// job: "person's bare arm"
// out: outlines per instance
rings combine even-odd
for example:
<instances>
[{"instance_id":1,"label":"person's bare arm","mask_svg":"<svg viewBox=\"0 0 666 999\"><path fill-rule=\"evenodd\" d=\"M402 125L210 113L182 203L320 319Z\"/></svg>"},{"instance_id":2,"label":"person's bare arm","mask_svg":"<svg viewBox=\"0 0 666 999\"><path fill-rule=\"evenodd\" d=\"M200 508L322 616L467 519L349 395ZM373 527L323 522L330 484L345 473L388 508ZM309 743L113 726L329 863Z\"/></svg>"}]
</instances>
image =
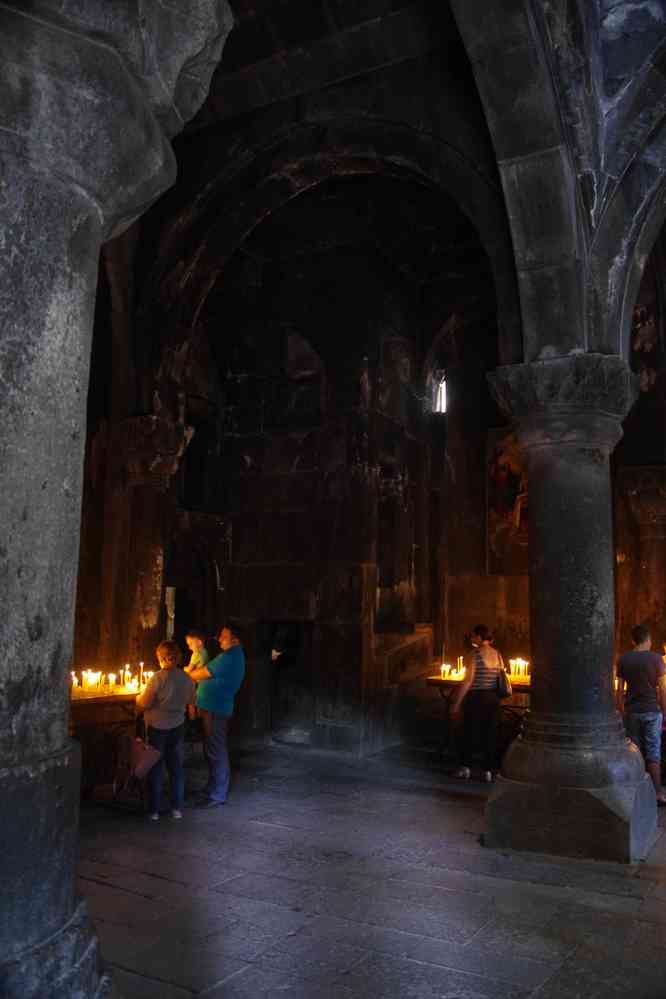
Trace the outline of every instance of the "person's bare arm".
<instances>
[{"instance_id":1,"label":"person's bare arm","mask_svg":"<svg viewBox=\"0 0 666 999\"><path fill-rule=\"evenodd\" d=\"M138 694L136 698L136 704L139 709L144 711L150 708L153 704L155 700L157 689L157 685L151 680L142 693Z\"/></svg>"},{"instance_id":2,"label":"person's bare arm","mask_svg":"<svg viewBox=\"0 0 666 999\"><path fill-rule=\"evenodd\" d=\"M662 714L666 715L666 676L663 676L659 679L657 688L658 700Z\"/></svg>"},{"instance_id":3,"label":"person's bare arm","mask_svg":"<svg viewBox=\"0 0 666 999\"><path fill-rule=\"evenodd\" d=\"M194 681L190 685L190 691L189 698L187 702L187 707L193 707L196 702L196 687Z\"/></svg>"},{"instance_id":4,"label":"person's bare arm","mask_svg":"<svg viewBox=\"0 0 666 999\"><path fill-rule=\"evenodd\" d=\"M465 678L452 696L450 710L450 714L455 717L460 711L463 699L473 683L476 667L474 657L470 655L466 668Z\"/></svg>"},{"instance_id":5,"label":"person's bare arm","mask_svg":"<svg viewBox=\"0 0 666 999\"><path fill-rule=\"evenodd\" d=\"M189 673L190 678L195 682L199 682L203 680L208 679L212 677L212 675L209 671L206 666L202 666L192 670Z\"/></svg>"}]
</instances>

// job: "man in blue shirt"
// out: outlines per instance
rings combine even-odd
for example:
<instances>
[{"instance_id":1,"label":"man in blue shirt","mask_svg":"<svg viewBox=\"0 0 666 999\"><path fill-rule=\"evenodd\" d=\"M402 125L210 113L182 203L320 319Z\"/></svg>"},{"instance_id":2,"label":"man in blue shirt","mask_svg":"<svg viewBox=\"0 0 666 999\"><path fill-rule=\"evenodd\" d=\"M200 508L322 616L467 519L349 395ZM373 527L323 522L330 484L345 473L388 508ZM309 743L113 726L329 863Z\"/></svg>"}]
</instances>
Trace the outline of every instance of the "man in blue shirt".
<instances>
[{"instance_id":1,"label":"man in blue shirt","mask_svg":"<svg viewBox=\"0 0 666 999\"><path fill-rule=\"evenodd\" d=\"M208 808L224 804L229 790L230 770L227 743L228 724L234 708L234 698L243 680L245 672L245 655L238 635L232 625L225 625L221 630L218 638L222 652L205 665L191 671L189 675L197 684L196 703L202 717L204 754L209 768L209 778L202 797L197 803L197 807Z\"/></svg>"}]
</instances>

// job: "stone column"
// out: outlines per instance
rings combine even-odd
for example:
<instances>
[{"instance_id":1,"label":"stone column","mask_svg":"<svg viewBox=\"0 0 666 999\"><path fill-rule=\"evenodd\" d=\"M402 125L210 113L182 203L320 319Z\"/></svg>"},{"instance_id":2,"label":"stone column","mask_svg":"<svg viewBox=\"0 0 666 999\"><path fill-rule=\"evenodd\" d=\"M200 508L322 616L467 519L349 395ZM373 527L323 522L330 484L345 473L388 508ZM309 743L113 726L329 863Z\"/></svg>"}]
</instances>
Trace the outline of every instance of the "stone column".
<instances>
[{"instance_id":1,"label":"stone column","mask_svg":"<svg viewBox=\"0 0 666 999\"><path fill-rule=\"evenodd\" d=\"M109 982L99 973L96 941L74 890L79 788L78 752L68 738L68 674L71 651L90 341L100 245L116 228L140 213L174 180L176 166L168 139L191 100L198 73L191 68L186 100L178 107L179 70L193 56L211 54L205 32L220 37L222 5L199 2L191 27L178 33L175 21L193 11L155 13L150 24L127 6L90 2L68 20L58 0L34 0L29 13L0 2L0 467L0 647L0 800L4 801L0 857L0 988L4 999L80 999L105 993ZM164 66L157 66L149 32L154 30L164 50Z\"/></svg>"},{"instance_id":2,"label":"stone column","mask_svg":"<svg viewBox=\"0 0 666 999\"><path fill-rule=\"evenodd\" d=\"M626 738L614 702L612 679L614 616L613 546L609 454L621 437L621 423L635 397L634 379L624 361L615 356L576 355L549 361L499 368L489 379L498 402L513 419L518 438L527 454L529 471L529 553L532 672L531 709L522 734L506 752L501 774L487 806L486 843L493 846L628 862L643 857L653 842L656 824L656 800L639 752Z\"/></svg>"}]
</instances>

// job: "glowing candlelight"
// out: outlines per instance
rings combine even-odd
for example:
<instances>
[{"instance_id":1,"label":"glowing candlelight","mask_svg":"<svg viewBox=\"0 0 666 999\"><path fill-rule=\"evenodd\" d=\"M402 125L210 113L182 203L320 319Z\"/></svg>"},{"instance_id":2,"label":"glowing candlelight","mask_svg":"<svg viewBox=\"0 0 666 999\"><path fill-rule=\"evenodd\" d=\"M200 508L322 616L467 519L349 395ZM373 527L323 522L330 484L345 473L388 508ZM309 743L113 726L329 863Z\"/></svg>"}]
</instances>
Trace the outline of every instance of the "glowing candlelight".
<instances>
[{"instance_id":1,"label":"glowing candlelight","mask_svg":"<svg viewBox=\"0 0 666 999\"><path fill-rule=\"evenodd\" d=\"M75 688L79 686L79 681L74 671L71 671L71 673L72 687Z\"/></svg>"},{"instance_id":2,"label":"glowing candlelight","mask_svg":"<svg viewBox=\"0 0 666 999\"><path fill-rule=\"evenodd\" d=\"M530 674L529 667L530 665L528 661L520 657L518 657L509 660L509 667L511 675L515 678L520 679L527 680Z\"/></svg>"},{"instance_id":3,"label":"glowing candlelight","mask_svg":"<svg viewBox=\"0 0 666 999\"><path fill-rule=\"evenodd\" d=\"M144 663L142 660L139 664L139 686L143 685L144 679Z\"/></svg>"},{"instance_id":4,"label":"glowing candlelight","mask_svg":"<svg viewBox=\"0 0 666 999\"><path fill-rule=\"evenodd\" d=\"M126 686L128 682L128 678L131 677L129 663L126 663L123 672L123 685Z\"/></svg>"},{"instance_id":5,"label":"glowing candlelight","mask_svg":"<svg viewBox=\"0 0 666 999\"><path fill-rule=\"evenodd\" d=\"M115 687L116 683L117 675L114 673L109 673L108 676L108 683L110 688L111 688Z\"/></svg>"}]
</instances>

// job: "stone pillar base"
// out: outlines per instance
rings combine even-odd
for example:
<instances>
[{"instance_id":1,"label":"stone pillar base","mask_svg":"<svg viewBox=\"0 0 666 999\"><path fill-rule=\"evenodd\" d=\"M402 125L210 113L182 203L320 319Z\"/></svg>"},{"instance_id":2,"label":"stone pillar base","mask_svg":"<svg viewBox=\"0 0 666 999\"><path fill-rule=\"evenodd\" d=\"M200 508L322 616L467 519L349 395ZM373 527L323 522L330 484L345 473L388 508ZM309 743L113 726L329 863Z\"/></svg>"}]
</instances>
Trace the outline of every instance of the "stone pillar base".
<instances>
[{"instance_id":1,"label":"stone pillar base","mask_svg":"<svg viewBox=\"0 0 666 999\"><path fill-rule=\"evenodd\" d=\"M527 783L499 777L486 808L485 844L490 847L505 848L574 857L630 863L644 858L655 842L657 823L655 795L650 777L646 774L636 783L589 788Z\"/></svg>"},{"instance_id":2,"label":"stone pillar base","mask_svg":"<svg viewBox=\"0 0 666 999\"><path fill-rule=\"evenodd\" d=\"M0 965L0 993L4 999L77 999L103 999L117 995L108 976L100 974L98 944L88 919L85 901L81 901L68 923L56 934L20 955L16 960Z\"/></svg>"}]
</instances>

